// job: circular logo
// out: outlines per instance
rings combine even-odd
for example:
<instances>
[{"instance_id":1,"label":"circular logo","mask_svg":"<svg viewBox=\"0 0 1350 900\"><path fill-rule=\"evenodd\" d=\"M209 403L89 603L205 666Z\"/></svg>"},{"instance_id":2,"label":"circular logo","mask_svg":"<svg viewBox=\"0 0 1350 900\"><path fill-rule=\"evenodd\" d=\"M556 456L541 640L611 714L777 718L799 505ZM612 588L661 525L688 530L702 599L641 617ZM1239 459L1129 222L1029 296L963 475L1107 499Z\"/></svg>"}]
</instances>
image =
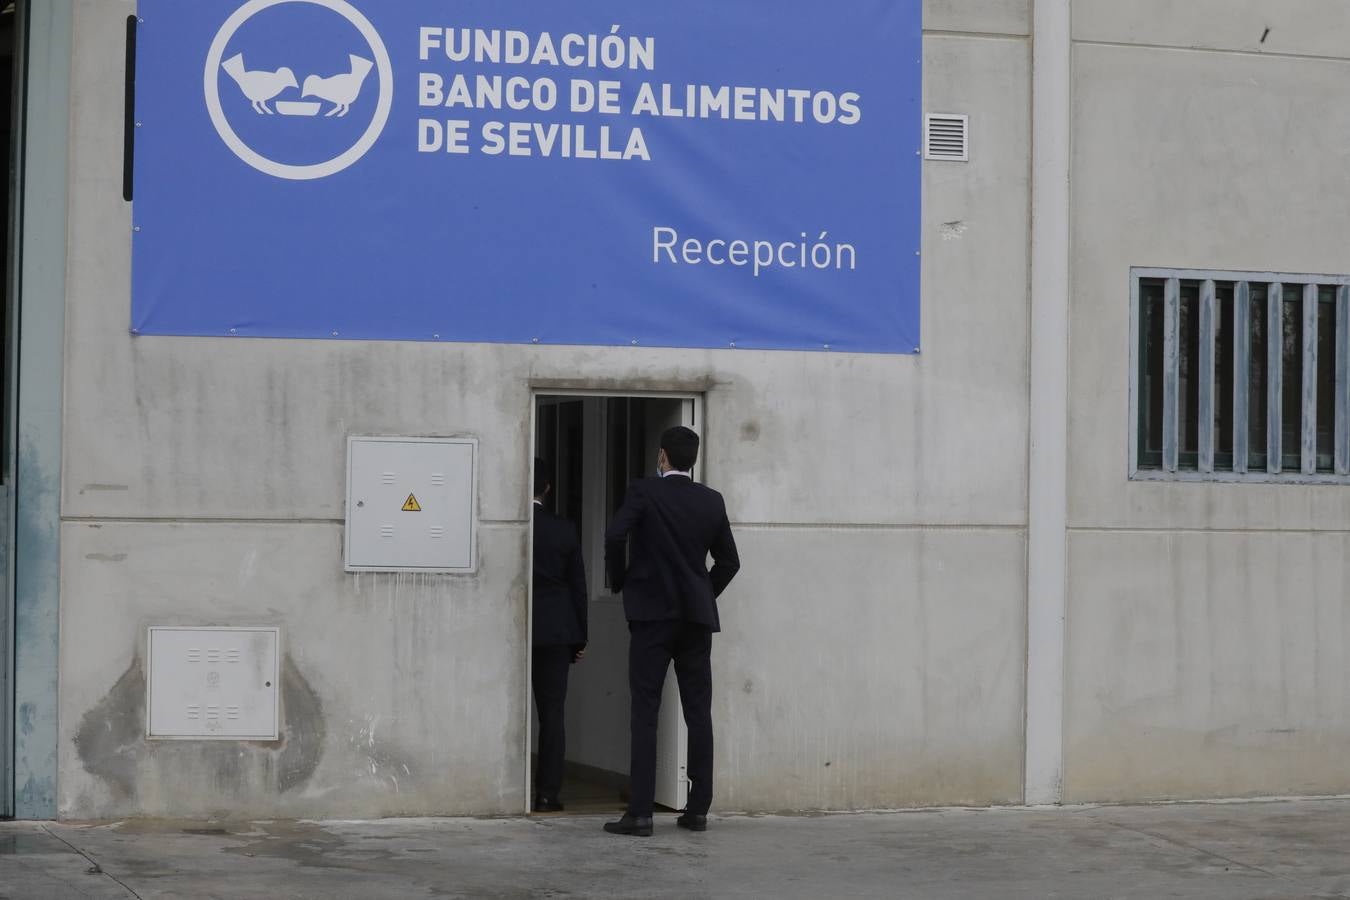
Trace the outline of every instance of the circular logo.
<instances>
[{"instance_id":1,"label":"circular logo","mask_svg":"<svg viewBox=\"0 0 1350 900\"><path fill-rule=\"evenodd\" d=\"M215 37L207 56L204 77L205 100L212 123L226 146L246 164L266 174L289 180L311 180L327 177L343 171L361 159L379 139L388 121L394 98L393 68L385 43L369 20L347 0L250 0L228 18ZM282 68L276 72L247 72L241 53L224 60L225 51L238 31L252 18L267 9L290 4L303 4L327 9L345 18L368 43L374 64L352 54L352 72L328 78L309 76L304 83L304 97L315 96L331 105L327 116L344 116L362 88L371 67L377 76L379 94L371 124L347 150L325 161L305 166L276 161L254 150L236 131L225 114L220 95L220 77L222 70L237 83L257 114L275 114L269 103L286 87L301 88L291 69ZM284 115L317 116L322 102L274 101Z\"/></svg>"}]
</instances>

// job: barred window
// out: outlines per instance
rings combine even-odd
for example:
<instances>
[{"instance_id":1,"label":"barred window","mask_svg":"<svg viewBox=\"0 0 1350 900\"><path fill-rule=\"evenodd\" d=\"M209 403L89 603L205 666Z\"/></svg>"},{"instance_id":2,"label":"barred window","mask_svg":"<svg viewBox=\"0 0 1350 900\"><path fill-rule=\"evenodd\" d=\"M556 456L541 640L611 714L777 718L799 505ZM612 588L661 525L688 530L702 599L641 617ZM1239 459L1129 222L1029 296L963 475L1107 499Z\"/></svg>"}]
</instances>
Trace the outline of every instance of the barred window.
<instances>
[{"instance_id":1,"label":"barred window","mask_svg":"<svg viewBox=\"0 0 1350 900\"><path fill-rule=\"evenodd\" d=\"M1153 269L1132 270L1133 345L1131 478L1148 480L1281 481L1304 483L1350 483L1350 277Z\"/></svg>"}]
</instances>

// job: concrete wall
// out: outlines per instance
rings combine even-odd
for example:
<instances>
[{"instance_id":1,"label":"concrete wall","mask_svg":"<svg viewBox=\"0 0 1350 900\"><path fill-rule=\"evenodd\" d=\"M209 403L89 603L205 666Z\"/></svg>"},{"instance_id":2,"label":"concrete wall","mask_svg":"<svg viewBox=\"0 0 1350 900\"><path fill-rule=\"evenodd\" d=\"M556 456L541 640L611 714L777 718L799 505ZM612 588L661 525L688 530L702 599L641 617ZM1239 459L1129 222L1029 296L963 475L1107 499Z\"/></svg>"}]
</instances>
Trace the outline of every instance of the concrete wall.
<instances>
[{"instance_id":1,"label":"concrete wall","mask_svg":"<svg viewBox=\"0 0 1350 900\"><path fill-rule=\"evenodd\" d=\"M1065 800L1077 801L1285 794L1326 794L1350 792L1350 708L1346 707L1345 544L1350 515L1345 488L1128 482L1129 268L1136 265L1248 270L1345 273L1350 208L1338 199L1350 191L1350 111L1345 102L1350 55L1334 38L1344 31L1350 12L1333 0L1288 0L1282 3L1078 0L1075 4L1074 260L1070 416L1070 553Z\"/></svg>"},{"instance_id":2,"label":"concrete wall","mask_svg":"<svg viewBox=\"0 0 1350 900\"><path fill-rule=\"evenodd\" d=\"M5 516L12 516L5 584L14 600L11 636L14 655L3 660L12 665L11 693L0 705L7 712L12 697L13 727L0 730L13 738L13 779L0 793L0 811L23 818L51 818L57 809L59 652L60 502L64 299L66 292L69 124L72 118L70 79L72 0L56 0L43 4L29 4L15 16L28 35L22 55L26 73L21 192L12 209L22 223L21 238L11 258L19 264L17 309L11 319L23 339L9 346L19 351L9 359L10 397L23 415L8 409L14 467L13 494L7 498Z\"/></svg>"},{"instance_id":3,"label":"concrete wall","mask_svg":"<svg viewBox=\"0 0 1350 900\"><path fill-rule=\"evenodd\" d=\"M972 164L929 164L925 175L924 355L908 357L243 340L133 338L127 334L131 211L120 197L121 35L130 0L77 0L76 17L63 515L60 815L71 817L210 814L343 815L516 812L524 808L526 554L531 388L684 389L706 392L706 480L726 493L745 567L723 602L724 633L715 644L718 809L759 810L1007 803L1021 799L1025 583L1029 53L1026 2L929 3L926 100L931 108L972 114L981 148ZM345 436L350 433L472 433L480 438L481 565L476 576L343 575L341 568ZM144 741L144 628L157 624L275 624L284 627L283 738L278 744L151 744Z\"/></svg>"}]
</instances>

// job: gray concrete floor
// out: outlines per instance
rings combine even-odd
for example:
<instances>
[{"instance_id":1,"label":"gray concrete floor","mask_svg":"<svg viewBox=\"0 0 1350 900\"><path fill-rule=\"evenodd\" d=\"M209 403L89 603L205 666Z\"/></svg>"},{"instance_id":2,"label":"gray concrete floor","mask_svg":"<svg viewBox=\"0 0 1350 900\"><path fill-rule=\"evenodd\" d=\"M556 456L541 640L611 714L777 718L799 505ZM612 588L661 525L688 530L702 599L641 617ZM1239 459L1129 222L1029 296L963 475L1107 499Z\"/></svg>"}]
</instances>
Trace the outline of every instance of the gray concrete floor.
<instances>
[{"instance_id":1,"label":"gray concrete floor","mask_svg":"<svg viewBox=\"0 0 1350 900\"><path fill-rule=\"evenodd\" d=\"M0 823L0 898L7 900L166 898L320 898L324 900L404 898L876 898L1300 898L1350 898L1350 800L1045 810L936 811L807 817L715 817L704 835L675 829L673 817L659 817L653 838L620 838L601 833L599 818L392 820L369 822L128 822L91 825Z\"/></svg>"}]
</instances>

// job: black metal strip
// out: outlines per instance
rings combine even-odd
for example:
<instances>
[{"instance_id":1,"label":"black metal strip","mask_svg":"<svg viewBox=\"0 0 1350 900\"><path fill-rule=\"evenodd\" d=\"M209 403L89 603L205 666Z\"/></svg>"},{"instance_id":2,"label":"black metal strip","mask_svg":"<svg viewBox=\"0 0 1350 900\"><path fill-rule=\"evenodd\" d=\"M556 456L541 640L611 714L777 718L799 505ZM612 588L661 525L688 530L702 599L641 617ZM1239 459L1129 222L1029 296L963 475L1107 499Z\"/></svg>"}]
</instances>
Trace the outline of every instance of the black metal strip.
<instances>
[{"instance_id":1,"label":"black metal strip","mask_svg":"<svg viewBox=\"0 0 1350 900\"><path fill-rule=\"evenodd\" d=\"M129 203L133 198L135 137L136 125L135 97L137 36L138 18L133 14L127 18L124 119L123 199Z\"/></svg>"}]
</instances>

